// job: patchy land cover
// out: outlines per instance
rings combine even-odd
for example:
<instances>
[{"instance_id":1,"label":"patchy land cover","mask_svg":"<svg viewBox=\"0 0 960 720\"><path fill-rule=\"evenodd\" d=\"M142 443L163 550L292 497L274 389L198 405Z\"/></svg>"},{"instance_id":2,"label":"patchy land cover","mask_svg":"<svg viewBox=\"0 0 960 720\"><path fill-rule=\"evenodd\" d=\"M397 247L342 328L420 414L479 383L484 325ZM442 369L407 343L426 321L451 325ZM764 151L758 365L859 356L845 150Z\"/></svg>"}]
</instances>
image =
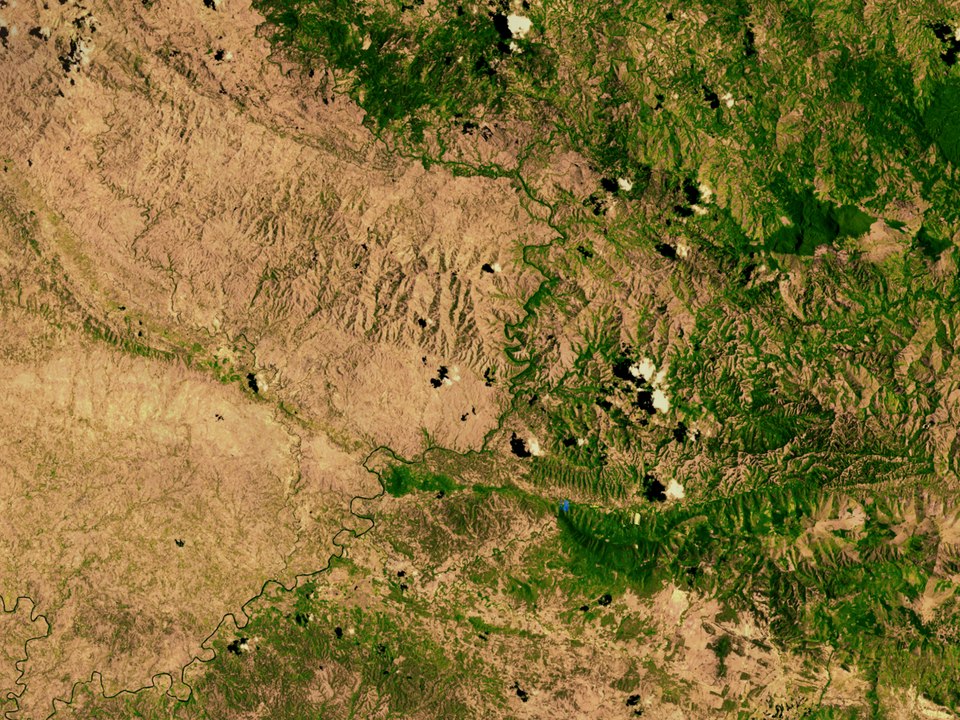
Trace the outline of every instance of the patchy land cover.
<instances>
[{"instance_id":1,"label":"patchy land cover","mask_svg":"<svg viewBox=\"0 0 960 720\"><path fill-rule=\"evenodd\" d=\"M735 0L599 2L594 0L0 0L0 710L10 719L619 718L953 718L960 707L960 384L957 244L960 240L960 4L919 0Z\"/></svg>"}]
</instances>

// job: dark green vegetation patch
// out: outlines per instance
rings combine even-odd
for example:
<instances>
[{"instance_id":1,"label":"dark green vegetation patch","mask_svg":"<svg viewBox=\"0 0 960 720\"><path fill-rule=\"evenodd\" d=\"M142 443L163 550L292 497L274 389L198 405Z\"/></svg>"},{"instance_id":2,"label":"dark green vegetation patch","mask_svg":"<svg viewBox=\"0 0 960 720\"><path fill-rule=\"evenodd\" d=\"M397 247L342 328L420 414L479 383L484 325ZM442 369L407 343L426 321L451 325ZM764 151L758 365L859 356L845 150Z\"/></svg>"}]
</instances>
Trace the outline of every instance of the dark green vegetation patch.
<instances>
[{"instance_id":1,"label":"dark green vegetation patch","mask_svg":"<svg viewBox=\"0 0 960 720\"><path fill-rule=\"evenodd\" d=\"M799 486L759 490L710 502L674 506L662 513L643 512L640 523L631 522L630 513L606 513L587 507L575 507L559 518L570 550L610 584L625 583L639 592L654 592L666 580L698 593L719 598L726 606L768 621L773 639L785 649L801 652L820 646L833 647L834 659L864 667L873 682L909 683L938 703L951 707L960 706L960 654L954 641L960 628L955 599L928 619L920 618L914 606L931 581L950 588L950 576L958 566L951 546L942 544L933 522L922 523L926 503L936 508L940 503L926 495L889 503L870 496L861 504ZM722 637L713 644L721 676L732 649L729 638ZM944 564L944 552L952 559Z\"/></svg>"},{"instance_id":2,"label":"dark green vegetation patch","mask_svg":"<svg viewBox=\"0 0 960 720\"><path fill-rule=\"evenodd\" d=\"M256 0L255 5L267 18L269 35L283 52L291 53L308 68L332 67L339 83L366 111L371 126L430 162L452 162L457 172L513 173L504 167L476 165L454 147L452 139L466 133L482 144L491 125L512 128L518 159L551 146L567 145L587 155L619 196L636 200L655 192L664 175L678 185L692 173L725 188L724 204L748 236L778 252L810 253L815 246L864 233L867 218L890 214L896 202L920 186L932 204L926 214L957 216L955 205L935 189L944 176L943 163L931 163L928 152L934 144L956 165L960 144L957 126L958 78L945 77L938 36L901 16L892 24L857 4L841 7L798 2L680 5L667 12L657 3L626 4L580 3L574 8L549 2L512 5L443 0L435 5L365 0ZM507 13L528 15L533 28L516 39L505 29ZM632 179L630 191L616 191L619 175ZM533 134L509 123L522 120L539 128ZM928 27L943 20L932 6L926 19ZM682 220L694 214L682 201L676 207Z\"/></svg>"},{"instance_id":3,"label":"dark green vegetation patch","mask_svg":"<svg viewBox=\"0 0 960 720\"><path fill-rule=\"evenodd\" d=\"M390 129L408 151L461 172L511 176L534 214L546 215L557 238L553 245L522 247L522 260L544 277L505 332L513 415L549 432L546 457L528 458L527 477L552 505L567 496L641 508L642 522L575 503L557 516L570 552L569 567L593 588L654 588L666 580L718 597L737 611L766 615L779 643L796 650L828 644L870 668L876 683L900 665L931 698L955 706L956 654L908 607L931 577L936 542L922 537L893 545L881 507L887 484L919 485L932 477L937 454L926 418L942 400L936 368L952 361L957 281L930 276L929 261L946 253L960 207L949 164L960 161L960 85L944 59L940 35L855 4L841 7L797 2L678 5L581 3L573 10L548 2L526 8L441 2L435 6L343 2L259 0L277 40L306 64L332 66L378 130ZM483 144L482 126L499 122L514 130L517 158L569 147L587 156L601 179L591 194L550 204L540 198L519 169L474 165L451 140L464 134ZM816 545L812 560L796 550L827 487L877 486L863 531ZM677 334L666 303L640 294L630 297L632 325L616 302L595 303L588 290L632 269L637 259L656 268L692 322ZM683 480L716 500L662 507L650 469L696 466ZM879 218L894 232L895 257L882 267L856 257L857 245ZM449 490L448 479L397 466L383 476L389 494ZM651 388L628 373L643 356L666 368L671 410L654 411ZM805 257L822 247L853 250L851 260L833 254L788 276L771 254ZM538 578L512 574L506 590L529 607L539 600ZM514 45L502 32L502 15L512 11L529 15L534 29ZM574 329L571 361L559 358L554 329ZM734 648L720 638L714 648L721 667ZM695 266L682 262L681 243L699 252ZM926 209L901 220L906 197ZM758 589L769 605L742 603ZM924 28L941 21L931 7ZM793 560L770 554L775 545ZM954 455L940 460L956 470Z\"/></svg>"},{"instance_id":4,"label":"dark green vegetation patch","mask_svg":"<svg viewBox=\"0 0 960 720\"><path fill-rule=\"evenodd\" d=\"M771 234L767 239L766 248L773 252L811 255L817 246L830 244L840 237L859 237L868 231L874 219L854 206L850 205L836 207L827 202L818 200L810 189L801 193L792 195L786 204L789 214L790 224Z\"/></svg>"},{"instance_id":5,"label":"dark green vegetation patch","mask_svg":"<svg viewBox=\"0 0 960 720\"><path fill-rule=\"evenodd\" d=\"M924 117L925 125L946 159L956 167L960 166L960 123L956 122L960 114L960 77L952 77L937 88Z\"/></svg>"},{"instance_id":6,"label":"dark green vegetation patch","mask_svg":"<svg viewBox=\"0 0 960 720\"><path fill-rule=\"evenodd\" d=\"M569 621L616 627L618 641L643 637L649 630L641 619L615 616L618 599L627 589L647 595L669 583L721 601L720 624L750 614L770 629L770 641L821 669L830 662L855 666L868 682L872 715L881 716L879 687L913 687L938 704L960 707L960 659L956 599L921 617L920 599L930 586L949 589L955 553L938 533L929 489L960 472L944 378L954 362L960 289L951 251L960 217L955 171L960 158L960 84L941 7L921 3L907 13L888 5L744 2L523 4L256 0L279 52L291 53L309 72L325 66L367 114L367 123L391 148L455 172L509 178L531 217L549 227L552 241L517 248L518 263L541 276L503 330L507 372L496 375L511 396L499 428L536 427L546 453L524 456L519 484L460 486L454 460L447 475L400 462L381 474L389 496L433 492L438 500L408 502L387 541L398 555L437 566L511 529L498 524L520 505L536 517L555 511L561 539L526 546L519 568L508 564L500 547L463 569L481 602L497 591L532 613L558 588L569 596ZM278 609L255 620L265 639L260 659L227 652L216 661L210 691L235 681L304 683L315 675L288 675L278 662L285 652L355 669L394 712L414 686L375 656L409 656L429 679L451 660L434 645L408 649L388 613L348 617L326 607L326 617L369 627L358 640L314 634L312 620L291 627ZM586 157L594 186L545 198L529 170L570 149ZM457 621L484 642L495 636L534 638L465 609ZM711 642L718 677L727 677L741 645L723 632ZM528 15L533 29L521 39L504 30L509 12ZM669 479L683 480L688 497L667 503ZM652 361L663 378L641 380L633 368ZM457 688L436 679L433 703ZM680 704L683 694L664 679L664 694ZM815 717L855 716L824 706ZM415 607L398 584L390 598ZM669 395L669 409L652 401L657 390ZM445 717L466 711L454 703Z\"/></svg>"},{"instance_id":7,"label":"dark green vegetation patch","mask_svg":"<svg viewBox=\"0 0 960 720\"><path fill-rule=\"evenodd\" d=\"M422 2L409 6L396 3L366 4L348 0L257 0L254 5L264 13L273 30L272 39L293 50L309 67L320 61L351 76L352 94L359 100L376 129L389 129L416 142L423 141L425 128L435 123L446 124L455 121L469 129L478 114L492 114L504 110L508 88L516 87L515 93L533 91L557 75L549 50L537 42L515 41L517 52L511 51L488 14L477 7L443 2L427 17L423 17Z\"/></svg>"},{"instance_id":8,"label":"dark green vegetation patch","mask_svg":"<svg viewBox=\"0 0 960 720\"><path fill-rule=\"evenodd\" d=\"M418 491L451 493L460 487L454 480L445 475L428 471L418 466L402 465L393 465L382 476L382 481L385 491L392 496L401 497L412 492Z\"/></svg>"}]
</instances>

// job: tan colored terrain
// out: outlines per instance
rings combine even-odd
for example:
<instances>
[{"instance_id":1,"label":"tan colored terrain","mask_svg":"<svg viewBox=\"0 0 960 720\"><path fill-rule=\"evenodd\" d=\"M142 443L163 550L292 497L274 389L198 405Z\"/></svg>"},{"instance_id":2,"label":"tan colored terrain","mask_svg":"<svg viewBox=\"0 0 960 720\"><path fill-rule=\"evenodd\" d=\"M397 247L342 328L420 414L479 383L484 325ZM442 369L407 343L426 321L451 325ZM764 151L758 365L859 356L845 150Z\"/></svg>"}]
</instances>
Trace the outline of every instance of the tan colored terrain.
<instances>
[{"instance_id":1,"label":"tan colored terrain","mask_svg":"<svg viewBox=\"0 0 960 720\"><path fill-rule=\"evenodd\" d=\"M20 67L11 79L6 124L16 128L3 151L10 159L6 180L20 203L57 228L49 251L61 253L74 291L90 309L114 310L104 321L115 329L134 316L161 332L175 330L192 341L215 339L250 350L247 360L288 403L343 418L359 435L411 453L419 446L422 427L456 448L474 446L492 419L492 394L477 386L475 369L497 361L489 337L502 334L502 319L519 284L510 254L521 239L543 233L529 226L508 181L454 178L448 173L394 160L360 126L358 113L342 98L323 105L318 82L285 75L267 60L267 44L250 41L259 18L239 3L225 3L217 13L196 2L159 3L148 10L125 3L90 8L87 24L96 23L89 67L64 75L53 52L57 37L76 33L61 15L86 15L71 3L36 16L55 29L48 43L30 37L28 62L33 78ZM461 382L440 396L428 384L440 364L461 367ZM499 262L506 270L495 276L481 274L482 262ZM478 413L464 426L450 421L473 405ZM214 47L233 51L230 62L213 60ZM254 80L265 96L248 89Z\"/></svg>"},{"instance_id":2,"label":"tan colored terrain","mask_svg":"<svg viewBox=\"0 0 960 720\"><path fill-rule=\"evenodd\" d=\"M827 672L767 643L771 627L754 617L726 619L718 602L670 584L644 601L628 590L608 608L594 597L576 599L559 584L529 603L509 591L509 574L559 535L551 514L535 518L494 494L489 501L430 501L415 495L363 503L381 490L370 470L383 446L410 460L435 445L463 452L500 442L512 432L544 441L550 434L519 411L511 427L496 427L509 398L503 331L543 280L523 259L523 246L536 246L558 272L555 297L565 312L543 312L529 328L551 380L576 371L577 345L601 315L631 344L648 323L645 348L658 365L695 325L695 309L712 299L711 271L681 232L658 238L678 248L670 261L641 243L611 243L579 201L598 186L598 177L576 152L546 150L523 167L525 181L544 202L563 202L548 223L548 208L525 197L508 178L457 177L445 168L404 157L366 127L329 72L311 74L272 57L248 0L0 0L0 25L9 29L0 51L0 707L8 718L86 717L70 697L152 687L145 695L185 697L204 672L213 637L230 640L246 620L245 611L271 580L288 586L324 568L332 554L345 551L359 571L324 575L318 594L350 606L405 613L392 595L398 567L407 567L410 587L404 597L438 610L429 637L448 647L467 650L491 675L521 679L533 699L528 705L507 689L502 717L650 718L735 714L742 698L756 717L803 717L806 701L775 714L789 699L819 695L837 707L852 707L868 688L858 669L818 657ZM863 530L865 509L853 498L826 502L794 546L770 549L785 566L808 561L825 548L853 557L852 538ZM704 493L698 460L682 460L678 447L610 449L611 465L657 468L681 483L671 501ZM512 133L534 133L527 125L499 126L489 138L458 136L454 152L510 168L516 164ZM823 406L852 412L871 405L880 384L852 364L838 389L823 379ZM612 390L609 402L663 435L700 401L697 387L667 387L674 408L646 422L629 393ZM943 566L958 545L957 509L904 507L900 538L933 526L944 540ZM351 712L344 688L362 685L354 667L317 669L316 703ZM808 319L813 292L800 270L780 280L780 294L797 317ZM956 418L942 407L932 415L939 433L938 465L953 466ZM724 170L716 201L750 221L750 200L738 197L736 171ZM879 222L865 241L872 260L882 263L898 250L892 230ZM890 701L905 717L950 717L914 692ZM526 465L496 456L485 469L529 490ZM933 585L914 603L922 617L935 616L953 596ZM609 223L626 223L658 190L633 204L607 196ZM900 359L905 374L926 349L936 328L920 331ZM750 459L731 469L712 493L746 486ZM713 439L724 429L709 412L690 422L691 432ZM587 490L540 485L574 501L594 502ZM359 515L377 513L378 531L351 540L351 532L368 529ZM466 612L498 629L480 642ZM785 116L779 136L789 144L801 118ZM723 636L733 647L722 670L713 644ZM491 482L469 467L457 477L463 484ZM758 268L755 284L781 277ZM479 688L466 702L487 709ZM717 148L714 165L738 148ZM783 354L774 340L763 340L770 355Z\"/></svg>"},{"instance_id":3,"label":"tan colored terrain","mask_svg":"<svg viewBox=\"0 0 960 720\"><path fill-rule=\"evenodd\" d=\"M483 371L500 363L497 343L509 314L538 281L512 255L521 242L546 242L543 228L531 226L507 180L464 179L392 157L361 124L359 109L337 95L324 75L313 79L270 62L267 43L254 34L260 19L244 2L226 0L215 12L199 0L144 3L3 3L0 19L11 31L0 60L0 287L3 293L0 500L6 521L0 531L0 594L7 604L27 594L51 624L47 638L30 643L18 718L45 717L75 684L94 678L108 694L175 679L226 614L237 613L269 578L286 582L324 567L341 526L356 523L348 513L350 498L379 490L361 463L367 449L383 443L408 456L422 450L427 436L456 449L478 448L498 416L499 390L484 383ZM23 641L19 623L0 624L3 690L13 692ZM440 365L447 366L452 382L432 387ZM481 273L486 262L501 264L502 273Z\"/></svg>"},{"instance_id":4,"label":"tan colored terrain","mask_svg":"<svg viewBox=\"0 0 960 720\"><path fill-rule=\"evenodd\" d=\"M31 641L45 638L49 628L46 619L36 614L36 606L26 597L15 598L10 605L0 597L0 640L4 643L0 647L0 710L6 713L15 711L17 707L16 698L23 690L20 680L27 649Z\"/></svg>"}]
</instances>

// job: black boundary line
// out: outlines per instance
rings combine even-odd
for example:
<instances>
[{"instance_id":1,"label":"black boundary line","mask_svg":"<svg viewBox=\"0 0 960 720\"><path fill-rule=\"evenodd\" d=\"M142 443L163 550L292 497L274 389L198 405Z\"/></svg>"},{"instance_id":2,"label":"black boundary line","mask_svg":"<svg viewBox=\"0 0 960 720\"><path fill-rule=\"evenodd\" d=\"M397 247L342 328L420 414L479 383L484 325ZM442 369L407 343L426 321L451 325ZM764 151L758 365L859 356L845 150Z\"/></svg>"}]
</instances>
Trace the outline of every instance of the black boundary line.
<instances>
[{"instance_id":1,"label":"black boundary line","mask_svg":"<svg viewBox=\"0 0 960 720\"><path fill-rule=\"evenodd\" d=\"M18 672L14 684L20 690L11 690L4 699L14 701L15 707L4 712L4 718L12 720L9 715L20 711L19 699L27 689L27 685L23 681L23 677L26 671L25 665L29 659L28 646L30 642L45 639L50 636L52 626L45 615L37 612L38 604L33 598L27 595L20 595L15 600L12 608L8 610L4 599L0 595L0 612L7 614L16 614L20 607L21 601L30 601L31 609L29 617L31 624L43 619L46 628L44 634L30 637L24 641L23 650L23 657L15 661L14 666Z\"/></svg>"},{"instance_id":2,"label":"black boundary line","mask_svg":"<svg viewBox=\"0 0 960 720\"><path fill-rule=\"evenodd\" d=\"M104 691L101 672L93 670L87 680L78 680L72 685L68 699L53 698L51 713L44 718L50 720L58 711L58 705L69 706L73 704L78 686L92 684L98 678L101 698L112 699L126 694L133 695L157 688L156 678L169 678L170 686L163 694L185 704L193 698L194 688L185 681L186 672L196 663L209 663L217 658L216 651L208 645L229 620L240 631L251 621L245 609L261 599L270 587L275 585L285 592L291 592L300 586L302 580L312 579L328 571L334 560L342 557L346 546L337 539L344 533L349 533L353 539L358 539L375 528L374 516L354 512L353 505L356 500L369 501L376 500L386 495L381 473L369 468L367 464L378 452L386 452L395 460L405 464L423 462L431 451L443 451L466 457L489 453L488 443L502 431L507 417L514 413L516 402L510 402L502 409L495 426L485 434L479 450L468 450L463 453L432 445L423 450L419 460L405 460L387 446L381 445L370 451L361 464L367 472L375 474L381 486L380 492L373 496L353 496L348 505L350 515L369 522L368 527L359 532L343 526L333 535L332 543L339 549L331 555L323 568L307 573L297 574L289 587L274 579L265 580L259 593L241 605L240 612L247 620L241 625L233 612L225 614L214 630L200 642L201 649L209 649L212 655L206 660L195 655L180 671L179 683L189 689L187 697L182 699L171 693L176 682L172 673L159 673L151 677L151 684L132 690L125 689L111 695ZM523 246L523 263L533 268L545 278L534 293L549 292L558 280L538 265L525 259L528 248L538 249L552 246L557 240L566 241L567 233L553 223L555 208L534 195L522 176L519 166L511 171L504 171L494 165L479 169L467 163L434 162L443 166L454 165L472 170L483 176L513 180L516 187L532 201L548 209L547 225L560 236L545 245ZM43 619L48 628L44 635L30 638L24 643L24 657L15 663L19 673L16 680L19 692L8 694L7 699L15 700L15 708L4 713L5 720L18 720L11 715L20 712L19 699L27 689L27 684L22 681L29 655L27 646L32 641L45 639L50 636L51 626L45 615L35 614L36 604L30 596L19 596L12 610L6 611L0 596L0 606L6 612L16 612L21 598L32 603L31 620ZM507 341L515 341L514 331L525 326L536 313L527 301L523 304L524 316L516 322L504 324ZM518 362L507 353L510 364L522 366L523 370L510 379L510 391L514 390L518 377L522 377L536 363L536 358ZM400 156L423 161L427 158L399 151ZM390 149L389 144L383 134L374 132L374 137ZM535 223L545 221L524 208ZM491 172L494 167L501 172Z\"/></svg>"},{"instance_id":3,"label":"black boundary line","mask_svg":"<svg viewBox=\"0 0 960 720\"><path fill-rule=\"evenodd\" d=\"M293 592L304 580L308 581L328 571L335 560L342 557L347 546L338 539L346 532L354 539L360 538L375 528L374 515L354 512L354 504L357 500L367 502L384 497L385 491L380 472L369 468L367 463L377 454L384 451L396 460L407 463L387 446L378 446L368 453L361 464L367 472L375 474L381 486L380 492L372 496L355 496L351 498L348 507L350 514L357 518L368 521L369 525L361 531L342 526L333 536L332 543L339 549L330 555L325 566L315 571L296 574L290 587L274 579L267 579L263 584L259 593L241 605L240 613L246 620L241 624L234 612L225 614L212 632L201 641L200 647L213 653L206 660L196 655L180 669L179 683L189 689L189 694L183 699L171 693L177 680L172 673L159 673L153 676L150 684L131 690L125 689L111 695L104 691L101 672L93 670L88 679L76 681L71 688L68 699L54 698L52 702L52 710L44 719L49 720L56 715L60 707L70 707L73 703L78 687L98 682L100 687L99 695L108 700L125 695L132 695L158 688L157 678L168 678L171 686L163 693L184 705L193 698L194 689L186 680L186 673L195 663L204 664L215 660L218 656L209 643L229 621L240 631L252 620L245 609L260 600L272 586L278 586L282 592ZM32 604L31 620L43 619L47 626L47 632L42 636L30 638L24 643L24 658L15 662L19 672L16 683L21 689L17 694L10 693L7 698L15 701L17 707L4 713L5 720L18 720L12 716L20 711L19 699L29 686L21 680L26 670L22 666L30 659L26 647L31 641L48 638L52 627L45 615L36 613L36 603L28 596L19 596L12 610L7 611L0 597L0 605L4 612L17 612L20 600L29 600Z\"/></svg>"}]
</instances>

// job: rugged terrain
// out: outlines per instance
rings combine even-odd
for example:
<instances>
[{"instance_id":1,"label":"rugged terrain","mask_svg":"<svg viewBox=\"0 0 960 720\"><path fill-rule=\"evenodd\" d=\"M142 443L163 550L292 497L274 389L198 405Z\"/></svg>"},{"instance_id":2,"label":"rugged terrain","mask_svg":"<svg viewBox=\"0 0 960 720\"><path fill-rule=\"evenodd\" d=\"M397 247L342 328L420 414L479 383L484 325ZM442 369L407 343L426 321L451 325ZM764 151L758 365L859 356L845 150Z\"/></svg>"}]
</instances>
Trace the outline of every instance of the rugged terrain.
<instances>
[{"instance_id":1,"label":"rugged terrain","mask_svg":"<svg viewBox=\"0 0 960 720\"><path fill-rule=\"evenodd\" d=\"M954 717L960 698L956 586L960 579L956 253L960 12L933 3L579 4L244 0L0 1L0 398L0 600L0 699L7 718L611 717Z\"/></svg>"}]
</instances>

